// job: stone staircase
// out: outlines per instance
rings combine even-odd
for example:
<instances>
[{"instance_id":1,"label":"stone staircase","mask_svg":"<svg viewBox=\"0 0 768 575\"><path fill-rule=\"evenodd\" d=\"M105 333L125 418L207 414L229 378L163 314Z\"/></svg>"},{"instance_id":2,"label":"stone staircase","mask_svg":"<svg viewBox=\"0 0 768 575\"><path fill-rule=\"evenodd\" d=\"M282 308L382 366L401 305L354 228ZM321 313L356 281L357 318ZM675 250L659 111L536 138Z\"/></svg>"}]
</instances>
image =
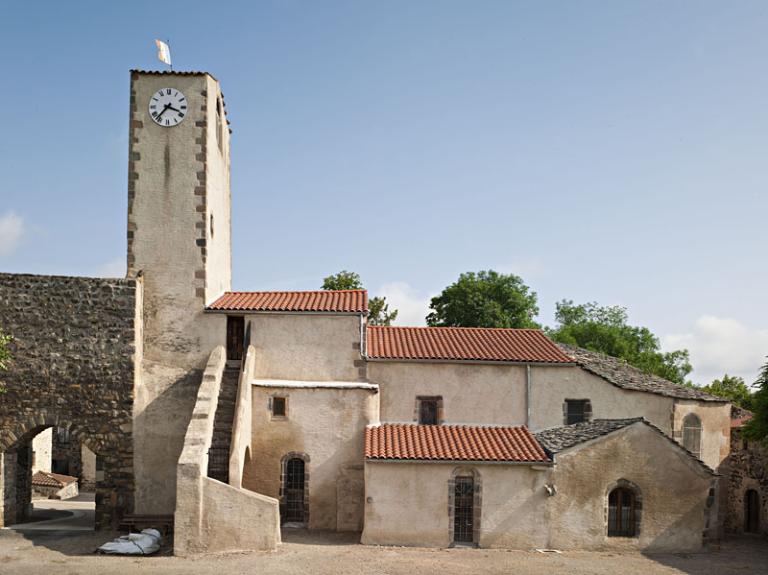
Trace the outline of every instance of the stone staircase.
<instances>
[{"instance_id":1,"label":"stone staircase","mask_svg":"<svg viewBox=\"0 0 768 575\"><path fill-rule=\"evenodd\" d=\"M231 437L234 418L239 376L239 367L227 367L223 373L218 402L214 419L214 428L211 446L209 450L208 477L215 479L224 483L228 483L229 477L229 461Z\"/></svg>"}]
</instances>

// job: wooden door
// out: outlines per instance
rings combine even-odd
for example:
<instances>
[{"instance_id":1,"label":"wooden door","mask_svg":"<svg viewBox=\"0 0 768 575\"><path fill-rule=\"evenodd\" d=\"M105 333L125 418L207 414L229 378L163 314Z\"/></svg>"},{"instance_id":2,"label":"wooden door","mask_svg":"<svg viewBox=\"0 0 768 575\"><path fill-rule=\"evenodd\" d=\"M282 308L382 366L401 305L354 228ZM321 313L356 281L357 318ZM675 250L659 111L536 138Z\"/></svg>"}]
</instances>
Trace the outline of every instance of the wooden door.
<instances>
[{"instance_id":1,"label":"wooden door","mask_svg":"<svg viewBox=\"0 0 768 575\"><path fill-rule=\"evenodd\" d=\"M756 490L751 489L746 491L744 500L745 508L745 532L750 533L759 533L760 525L760 498Z\"/></svg>"},{"instance_id":2,"label":"wooden door","mask_svg":"<svg viewBox=\"0 0 768 575\"><path fill-rule=\"evenodd\" d=\"M244 318L241 316L227 316L227 336L226 340L227 356L227 360L242 360L243 356L244 324Z\"/></svg>"}]
</instances>

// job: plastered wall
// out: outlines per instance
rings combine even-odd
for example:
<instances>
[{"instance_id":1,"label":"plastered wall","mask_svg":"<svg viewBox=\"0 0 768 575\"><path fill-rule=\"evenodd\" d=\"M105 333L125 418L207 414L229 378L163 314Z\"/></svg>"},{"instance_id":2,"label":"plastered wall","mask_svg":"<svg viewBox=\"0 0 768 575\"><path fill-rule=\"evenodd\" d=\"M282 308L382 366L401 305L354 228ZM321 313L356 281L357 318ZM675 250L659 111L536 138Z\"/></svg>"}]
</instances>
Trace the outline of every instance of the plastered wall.
<instances>
[{"instance_id":1,"label":"plastered wall","mask_svg":"<svg viewBox=\"0 0 768 575\"><path fill-rule=\"evenodd\" d=\"M243 487L270 497L279 498L281 483L281 463L288 452L308 455L305 471L308 475L309 528L345 531L354 531L362 529L364 428L367 424L377 421L378 407L378 392L368 389L284 388L253 386L253 433L251 458L246 464L243 475ZM273 419L269 406L272 396L287 397L287 417Z\"/></svg>"},{"instance_id":2,"label":"plastered wall","mask_svg":"<svg viewBox=\"0 0 768 575\"><path fill-rule=\"evenodd\" d=\"M526 416L526 390L525 367L518 366L448 363L369 361L368 366L368 379L381 387L381 420L387 422L417 422L416 396L442 396L444 423L524 425Z\"/></svg>"},{"instance_id":3,"label":"plastered wall","mask_svg":"<svg viewBox=\"0 0 768 575\"><path fill-rule=\"evenodd\" d=\"M258 378L290 379L316 381L358 381L365 379L365 363L360 356L360 315L284 314L251 314L246 316L246 324L250 324L251 343L256 349L254 375Z\"/></svg>"},{"instance_id":4,"label":"plastered wall","mask_svg":"<svg viewBox=\"0 0 768 575\"><path fill-rule=\"evenodd\" d=\"M713 469L718 470L721 464L728 456L730 449L730 415L731 409L730 404L726 403L676 400L674 404L674 437L681 445L683 441L682 429L684 417L690 413L695 413L701 421L702 428L701 441L701 459Z\"/></svg>"},{"instance_id":5,"label":"plastered wall","mask_svg":"<svg viewBox=\"0 0 768 575\"><path fill-rule=\"evenodd\" d=\"M535 471L529 466L505 465L465 465L422 462L406 463L368 462L366 466L366 489L365 528L362 535L362 543L369 544L445 547L452 543L452 527L449 516L449 483L456 468L475 470L479 475L482 493L479 543L481 547L503 547L527 549L546 546L548 531L545 505L544 484L549 471Z\"/></svg>"},{"instance_id":6,"label":"plastered wall","mask_svg":"<svg viewBox=\"0 0 768 575\"><path fill-rule=\"evenodd\" d=\"M643 549L658 551L698 551L702 549L703 534L707 528L707 512L714 514L714 498L708 502L711 487L715 482L715 477L707 473L691 458L650 427L636 424L597 440L588 442L557 455L553 479L559 493L550 499L551 545L561 549L575 548L598 549L604 548ZM621 478L639 487L642 499L642 514L639 536L635 538L607 537L607 499L609 491ZM710 520L714 526L716 519L713 515Z\"/></svg>"},{"instance_id":7,"label":"plastered wall","mask_svg":"<svg viewBox=\"0 0 768 575\"><path fill-rule=\"evenodd\" d=\"M626 390L618 387L578 367L532 367L532 413L531 430L537 430L564 425L563 404L566 399L590 399L593 419L644 417L668 434L672 433L672 421L673 399L656 394Z\"/></svg>"}]
</instances>

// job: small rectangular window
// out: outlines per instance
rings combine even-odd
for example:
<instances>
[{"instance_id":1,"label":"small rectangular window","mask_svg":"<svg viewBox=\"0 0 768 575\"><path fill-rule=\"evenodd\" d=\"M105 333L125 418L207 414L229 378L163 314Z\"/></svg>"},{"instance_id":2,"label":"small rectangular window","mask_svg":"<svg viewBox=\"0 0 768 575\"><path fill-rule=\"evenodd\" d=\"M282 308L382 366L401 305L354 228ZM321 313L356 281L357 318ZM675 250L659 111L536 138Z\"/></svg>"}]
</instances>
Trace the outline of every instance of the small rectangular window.
<instances>
[{"instance_id":1,"label":"small rectangular window","mask_svg":"<svg viewBox=\"0 0 768 575\"><path fill-rule=\"evenodd\" d=\"M568 425L578 423L589 421L589 417L591 414L591 408L588 400L566 400L566 419L565 423Z\"/></svg>"},{"instance_id":2,"label":"small rectangular window","mask_svg":"<svg viewBox=\"0 0 768 575\"><path fill-rule=\"evenodd\" d=\"M419 424L426 425L439 425L439 398L421 398L419 404Z\"/></svg>"},{"instance_id":3,"label":"small rectangular window","mask_svg":"<svg viewBox=\"0 0 768 575\"><path fill-rule=\"evenodd\" d=\"M272 417L286 417L286 397L272 397Z\"/></svg>"}]
</instances>

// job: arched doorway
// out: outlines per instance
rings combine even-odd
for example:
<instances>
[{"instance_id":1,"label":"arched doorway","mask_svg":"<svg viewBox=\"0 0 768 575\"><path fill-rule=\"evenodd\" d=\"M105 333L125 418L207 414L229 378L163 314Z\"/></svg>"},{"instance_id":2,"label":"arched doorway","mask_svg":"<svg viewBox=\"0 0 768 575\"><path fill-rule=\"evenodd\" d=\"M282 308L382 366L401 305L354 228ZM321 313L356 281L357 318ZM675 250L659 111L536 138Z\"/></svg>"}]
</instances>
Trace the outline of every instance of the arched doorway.
<instances>
[{"instance_id":1,"label":"arched doorway","mask_svg":"<svg viewBox=\"0 0 768 575\"><path fill-rule=\"evenodd\" d=\"M744 517L745 521L744 526L744 531L747 533L760 533L760 497L757 491L753 489L748 489L744 495Z\"/></svg>"},{"instance_id":2,"label":"arched doorway","mask_svg":"<svg viewBox=\"0 0 768 575\"><path fill-rule=\"evenodd\" d=\"M284 456L282 473L280 507L282 523L289 523L308 524L309 514L308 487L308 472L306 464L308 459L305 455L292 453Z\"/></svg>"}]
</instances>

